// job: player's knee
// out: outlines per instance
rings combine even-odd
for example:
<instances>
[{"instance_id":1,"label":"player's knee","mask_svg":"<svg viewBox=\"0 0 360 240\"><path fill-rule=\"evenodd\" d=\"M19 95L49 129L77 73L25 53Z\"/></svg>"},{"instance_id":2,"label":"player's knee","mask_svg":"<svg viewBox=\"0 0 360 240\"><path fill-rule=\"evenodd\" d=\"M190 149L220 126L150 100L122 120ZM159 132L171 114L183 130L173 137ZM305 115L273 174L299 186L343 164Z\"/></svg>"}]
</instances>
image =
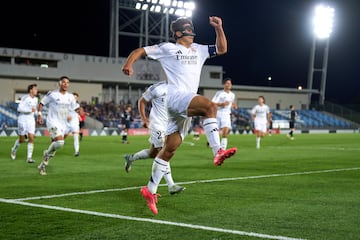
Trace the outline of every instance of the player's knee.
<instances>
[{"instance_id":1,"label":"player's knee","mask_svg":"<svg viewBox=\"0 0 360 240\"><path fill-rule=\"evenodd\" d=\"M55 143L54 148L55 146L55 150L56 149L62 148L64 144L64 140L57 140Z\"/></svg>"},{"instance_id":2,"label":"player's knee","mask_svg":"<svg viewBox=\"0 0 360 240\"><path fill-rule=\"evenodd\" d=\"M212 118L216 117L217 109L217 105L215 103L211 102L210 101L206 109L205 116L210 118L211 116Z\"/></svg>"}]
</instances>

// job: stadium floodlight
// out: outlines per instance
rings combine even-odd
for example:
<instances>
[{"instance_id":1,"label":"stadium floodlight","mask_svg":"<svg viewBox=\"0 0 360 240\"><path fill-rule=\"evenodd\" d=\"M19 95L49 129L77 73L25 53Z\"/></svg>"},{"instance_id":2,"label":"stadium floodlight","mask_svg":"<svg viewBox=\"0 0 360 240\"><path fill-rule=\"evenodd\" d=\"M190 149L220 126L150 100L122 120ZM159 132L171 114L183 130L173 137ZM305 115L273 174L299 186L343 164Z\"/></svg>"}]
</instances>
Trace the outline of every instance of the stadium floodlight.
<instances>
[{"instance_id":1,"label":"stadium floodlight","mask_svg":"<svg viewBox=\"0 0 360 240\"><path fill-rule=\"evenodd\" d=\"M160 5L156 5L155 10L155 12L160 12L161 10L161 6Z\"/></svg>"},{"instance_id":2,"label":"stadium floodlight","mask_svg":"<svg viewBox=\"0 0 360 240\"><path fill-rule=\"evenodd\" d=\"M330 36L332 32L334 15L334 8L327 6L320 5L315 8L315 14L313 19L314 29L314 34L313 39L310 56L310 62L309 67L307 88L312 91L313 87L313 80L315 72L321 72L320 88L319 95L319 104L323 105L325 102L325 98L326 80L327 74L328 56L329 48ZM323 44L323 50L322 67L320 68L315 66L315 62L316 48L318 44ZM312 94L313 93L309 92L308 97L308 102L310 106L312 99ZM317 43L317 40L322 40Z\"/></svg>"},{"instance_id":3,"label":"stadium floodlight","mask_svg":"<svg viewBox=\"0 0 360 240\"><path fill-rule=\"evenodd\" d=\"M170 8L168 12L170 13L168 14L174 14L175 13L175 9L174 8Z\"/></svg>"},{"instance_id":4,"label":"stadium floodlight","mask_svg":"<svg viewBox=\"0 0 360 240\"><path fill-rule=\"evenodd\" d=\"M193 12L195 8L195 3L190 1L182 0L139 0L135 1L135 9L140 10L153 12L173 15L191 17Z\"/></svg>"},{"instance_id":5,"label":"stadium floodlight","mask_svg":"<svg viewBox=\"0 0 360 240\"><path fill-rule=\"evenodd\" d=\"M320 5L315 8L314 27L314 32L317 37L321 39L329 38L332 31L334 14L334 9L328 6L326 7Z\"/></svg>"},{"instance_id":6,"label":"stadium floodlight","mask_svg":"<svg viewBox=\"0 0 360 240\"><path fill-rule=\"evenodd\" d=\"M178 1L177 6L179 8L183 8L184 2L182 1Z\"/></svg>"},{"instance_id":7,"label":"stadium floodlight","mask_svg":"<svg viewBox=\"0 0 360 240\"><path fill-rule=\"evenodd\" d=\"M164 0L163 3L164 6L169 7L171 4L171 0ZM160 2L160 4L161 4L161 3Z\"/></svg>"},{"instance_id":8,"label":"stadium floodlight","mask_svg":"<svg viewBox=\"0 0 360 240\"><path fill-rule=\"evenodd\" d=\"M186 9L193 10L195 9L195 3L193 2L185 2L184 5L185 10Z\"/></svg>"},{"instance_id":9,"label":"stadium floodlight","mask_svg":"<svg viewBox=\"0 0 360 240\"><path fill-rule=\"evenodd\" d=\"M182 17L185 16L185 10L183 9L178 9L175 11L175 15Z\"/></svg>"},{"instance_id":10,"label":"stadium floodlight","mask_svg":"<svg viewBox=\"0 0 360 240\"><path fill-rule=\"evenodd\" d=\"M148 4L143 4L142 6L142 10L147 10L148 8Z\"/></svg>"}]
</instances>

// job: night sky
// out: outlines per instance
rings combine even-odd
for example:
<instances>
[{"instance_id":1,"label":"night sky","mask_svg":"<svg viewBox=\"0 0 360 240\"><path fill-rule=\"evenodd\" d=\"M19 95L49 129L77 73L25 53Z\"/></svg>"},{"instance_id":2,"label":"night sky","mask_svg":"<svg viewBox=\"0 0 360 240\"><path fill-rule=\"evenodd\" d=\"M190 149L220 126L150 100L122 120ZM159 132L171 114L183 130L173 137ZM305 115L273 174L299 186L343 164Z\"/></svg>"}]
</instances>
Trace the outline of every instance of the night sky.
<instances>
[{"instance_id":1,"label":"night sky","mask_svg":"<svg viewBox=\"0 0 360 240\"><path fill-rule=\"evenodd\" d=\"M223 25L228 39L229 49L226 55L209 60L207 64L224 66L225 77L231 77L236 84L245 85L288 87L294 88L300 85L306 87L309 64L309 59L312 37L311 15L315 6L320 2L335 8L335 23L333 32L330 39L330 46L327 79L326 100L343 104L360 104L360 0L319 1L309 0L263 0L237 1L195 0L196 8L193 19L197 36L195 42L210 44L214 43L215 37L214 31L208 23L208 16L217 15L223 19ZM107 0L89 1L71 1L67 0L59 1L15 1L0 4L1 8L0 21L1 28L0 47L6 47L104 56L108 56L109 48L109 4ZM121 56L126 57L137 45L121 40ZM267 80L269 76L273 77L271 83ZM314 87L317 88L317 82L315 77Z\"/></svg>"}]
</instances>

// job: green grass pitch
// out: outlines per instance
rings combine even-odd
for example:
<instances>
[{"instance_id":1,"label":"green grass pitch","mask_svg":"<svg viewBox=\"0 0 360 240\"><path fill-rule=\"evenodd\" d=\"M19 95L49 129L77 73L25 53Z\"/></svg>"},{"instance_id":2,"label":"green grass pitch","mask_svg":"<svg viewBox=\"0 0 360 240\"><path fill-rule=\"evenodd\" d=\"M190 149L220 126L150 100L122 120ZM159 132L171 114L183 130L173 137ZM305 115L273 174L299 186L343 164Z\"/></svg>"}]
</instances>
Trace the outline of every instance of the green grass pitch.
<instances>
[{"instance_id":1,"label":"green grass pitch","mask_svg":"<svg viewBox=\"0 0 360 240\"><path fill-rule=\"evenodd\" d=\"M165 185L160 186L158 191L161 195L158 204L159 213L156 217L150 212L145 201L139 193L140 187L147 184L151 171L152 159L136 161L130 173L125 173L123 155L149 147L147 136L129 136L130 144L121 144L121 137L85 137L81 143L80 157L74 157L72 136L68 138L65 145L50 162L46 176L39 176L36 166L40 163L42 151L49 145L49 137L36 137L34 154L35 164L26 163L26 144L21 145L13 162L10 158L10 150L16 137L0 137L0 239L152 239L180 240L189 239L212 240L243 239L360 239L360 134L298 134L292 142L283 135L266 136L261 143L261 149L255 149L255 137L251 135L229 135L229 147L238 147L238 153L218 168L213 165L211 150L207 148L205 135L198 141L193 141L189 135L171 160L172 174L176 182L182 183L187 189L181 194L170 196ZM35 198L40 196L53 196L46 198Z\"/></svg>"}]
</instances>

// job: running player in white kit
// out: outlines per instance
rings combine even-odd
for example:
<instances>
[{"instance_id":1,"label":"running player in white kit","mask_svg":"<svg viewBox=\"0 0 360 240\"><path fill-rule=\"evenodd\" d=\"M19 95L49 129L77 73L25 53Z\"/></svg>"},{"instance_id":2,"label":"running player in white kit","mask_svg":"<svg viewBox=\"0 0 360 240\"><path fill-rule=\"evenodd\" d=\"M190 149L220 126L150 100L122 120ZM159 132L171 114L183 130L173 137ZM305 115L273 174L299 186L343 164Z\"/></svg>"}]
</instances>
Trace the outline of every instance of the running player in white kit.
<instances>
[{"instance_id":1,"label":"running player in white kit","mask_svg":"<svg viewBox=\"0 0 360 240\"><path fill-rule=\"evenodd\" d=\"M76 101L76 103L75 108L70 111L71 119L71 120L67 122L67 127L66 129L64 138L65 138L70 134L72 134L74 142L74 152L75 150L74 156L77 157L80 155L79 149L80 149L79 137L80 129L80 120L79 115L80 103L79 105L78 100L79 94L75 92L71 94L73 94Z\"/></svg>"},{"instance_id":2,"label":"running player in white kit","mask_svg":"<svg viewBox=\"0 0 360 240\"><path fill-rule=\"evenodd\" d=\"M142 95L138 102L138 107L140 114L141 119L145 128L149 128L150 132L150 136L149 141L151 145L149 149L144 149L134 154L125 154L125 168L126 172L129 172L134 161L141 159L155 158L163 146L165 138L165 134L168 122L168 116L167 109L165 105L167 89L166 81L162 81L157 83L150 86ZM168 171L164 174L164 178L168 186L169 193L172 194L178 193L184 190L184 187L175 184L172 177L170 165L169 166ZM147 118L146 113L146 105L151 102L151 108L149 118Z\"/></svg>"},{"instance_id":3,"label":"running player in white kit","mask_svg":"<svg viewBox=\"0 0 360 240\"><path fill-rule=\"evenodd\" d=\"M227 137L232 127L231 124L231 109L237 109L237 106L235 102L235 95L231 90L232 85L232 81L231 78L227 78L225 79L224 80L224 89L219 91L217 91L212 100L218 107L217 114L217 120L222 137L221 142L221 148L226 150L228 141Z\"/></svg>"},{"instance_id":4,"label":"running player in white kit","mask_svg":"<svg viewBox=\"0 0 360 240\"><path fill-rule=\"evenodd\" d=\"M256 137L256 148L259 149L260 147L260 140L265 136L270 125L270 117L271 117L269 108L265 103L265 99L263 96L259 96L258 99L258 105L254 106L252 110L251 111L252 120L254 121L254 125Z\"/></svg>"},{"instance_id":5,"label":"running player in white kit","mask_svg":"<svg viewBox=\"0 0 360 240\"><path fill-rule=\"evenodd\" d=\"M16 152L21 143L25 142L26 137L28 138L27 151L27 163L33 163L35 162L32 157L34 146L35 128L36 124L34 115L36 111L38 103L38 97L37 99L38 90L36 84L30 84L27 89L29 94L24 95L21 99L19 104L17 110L19 114L18 119L18 130L19 138L15 141L14 145L11 149L11 156L12 160L16 160Z\"/></svg>"},{"instance_id":6,"label":"running player in white kit","mask_svg":"<svg viewBox=\"0 0 360 240\"><path fill-rule=\"evenodd\" d=\"M61 148L64 144L64 137L67 126L68 121L72 120L70 113L76 106L76 101L73 94L67 92L69 85L69 78L65 76L61 76L59 83L59 89L49 91L45 97L41 101L38 108L38 120L39 124L43 124L43 120L41 116L41 111L44 105L48 105L48 114L46 120L46 125L51 137L52 141L47 150L44 150L43 155L43 159L42 163L38 167L39 171L41 175L46 175L46 166L48 165L48 161L54 156L56 151Z\"/></svg>"},{"instance_id":7,"label":"running player in white kit","mask_svg":"<svg viewBox=\"0 0 360 240\"><path fill-rule=\"evenodd\" d=\"M132 76L134 72L133 67L133 63L142 57L146 56L159 61L167 77L167 100L166 100L169 116L169 123L166 132L166 137L164 146L154 160L151 177L148 185L141 189L141 193L146 200L150 209L155 214L159 213L156 206L157 198L156 192L159 184L164 174L169 168L169 162L182 142L190 126L192 116L203 116L205 119L203 123L204 129L209 143L214 155L214 165L219 166L228 158L235 154L237 150L236 148L225 150L220 148L220 138L216 118L217 106L208 99L197 94L202 67L208 58L227 53L227 41L222 26L222 22L221 18L213 16L209 18L210 25L214 27L216 35L216 45L202 45L193 42L195 34L192 21L188 18L179 18L171 23L171 30L177 43L163 43L156 45L139 48L131 52L122 69L124 74Z\"/></svg>"}]
</instances>

